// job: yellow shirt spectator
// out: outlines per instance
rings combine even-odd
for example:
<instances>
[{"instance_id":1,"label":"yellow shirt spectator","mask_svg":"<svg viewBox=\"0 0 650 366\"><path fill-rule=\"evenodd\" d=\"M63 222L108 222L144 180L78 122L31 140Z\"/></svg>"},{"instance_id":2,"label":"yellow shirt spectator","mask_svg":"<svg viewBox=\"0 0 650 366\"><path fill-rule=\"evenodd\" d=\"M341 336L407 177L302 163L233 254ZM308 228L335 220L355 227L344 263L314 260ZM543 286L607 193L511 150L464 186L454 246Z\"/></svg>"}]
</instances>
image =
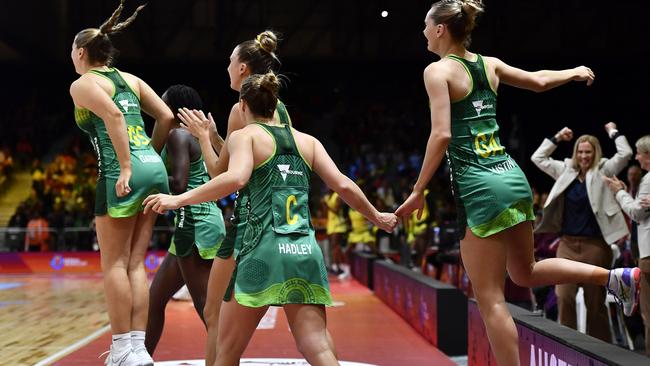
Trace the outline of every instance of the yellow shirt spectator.
<instances>
[{"instance_id":1,"label":"yellow shirt spectator","mask_svg":"<svg viewBox=\"0 0 650 366\"><path fill-rule=\"evenodd\" d=\"M338 193L334 192L330 194L325 196L325 204L327 208L327 231L326 229L328 235L339 233L343 233L347 232L347 225L343 213L343 209L339 197Z\"/></svg>"}]
</instances>

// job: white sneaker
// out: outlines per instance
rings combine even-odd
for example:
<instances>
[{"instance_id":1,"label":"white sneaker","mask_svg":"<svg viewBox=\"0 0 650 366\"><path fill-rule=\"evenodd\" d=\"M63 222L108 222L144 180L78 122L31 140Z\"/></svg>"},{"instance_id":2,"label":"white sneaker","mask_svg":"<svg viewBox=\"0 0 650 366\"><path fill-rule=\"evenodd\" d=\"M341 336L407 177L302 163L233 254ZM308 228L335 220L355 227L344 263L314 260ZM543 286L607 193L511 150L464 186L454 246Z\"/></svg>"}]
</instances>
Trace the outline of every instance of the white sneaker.
<instances>
[{"instance_id":1,"label":"white sneaker","mask_svg":"<svg viewBox=\"0 0 650 366\"><path fill-rule=\"evenodd\" d=\"M350 272L347 272L345 271L338 275L338 279L341 281L343 281L348 280L351 276Z\"/></svg>"},{"instance_id":2,"label":"white sneaker","mask_svg":"<svg viewBox=\"0 0 650 366\"><path fill-rule=\"evenodd\" d=\"M640 277L641 273L640 268L636 267L634 268L619 268L610 270L607 288L609 292L613 295L621 305L626 316L631 316L634 312L638 304L640 285Z\"/></svg>"},{"instance_id":3,"label":"white sneaker","mask_svg":"<svg viewBox=\"0 0 650 366\"><path fill-rule=\"evenodd\" d=\"M147 351L145 347L141 347L133 350L134 353L138 358L140 362L140 366L154 366L154 361L151 356Z\"/></svg>"},{"instance_id":4,"label":"white sneaker","mask_svg":"<svg viewBox=\"0 0 650 366\"><path fill-rule=\"evenodd\" d=\"M125 352L121 355L114 355L113 352L112 346L105 352L98 357L102 357L104 354L108 353L108 357L104 361L104 365L109 366L141 366L143 365L140 360L132 350ZM149 364L152 366L153 363Z\"/></svg>"}]
</instances>

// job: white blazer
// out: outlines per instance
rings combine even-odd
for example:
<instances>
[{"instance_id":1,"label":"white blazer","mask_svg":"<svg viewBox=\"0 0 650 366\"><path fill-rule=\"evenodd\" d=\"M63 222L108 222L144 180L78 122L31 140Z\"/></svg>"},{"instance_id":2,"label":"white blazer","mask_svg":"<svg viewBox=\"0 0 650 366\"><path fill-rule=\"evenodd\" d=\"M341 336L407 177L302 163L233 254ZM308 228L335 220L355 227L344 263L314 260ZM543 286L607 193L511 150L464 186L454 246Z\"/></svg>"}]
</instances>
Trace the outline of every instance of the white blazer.
<instances>
[{"instance_id":1,"label":"white blazer","mask_svg":"<svg viewBox=\"0 0 650 366\"><path fill-rule=\"evenodd\" d=\"M626 166L632 155L632 150L625 136L619 135L615 140L617 152L611 159L604 158L593 168L586 173L586 184L589 201L605 241L610 244L615 243L629 233L624 217L614 195L603 180L603 176L611 177L620 173ZM544 204L542 221L534 231L541 233L559 233L562 229L564 206L564 190L578 177L579 168L575 166L573 159L568 158L563 161L553 160L550 156L558 146L546 138L531 157L532 162L543 171L556 180L547 200Z\"/></svg>"},{"instance_id":2,"label":"white blazer","mask_svg":"<svg viewBox=\"0 0 650 366\"><path fill-rule=\"evenodd\" d=\"M638 243L640 258L644 258L650 256L650 208L642 208L639 201L644 195L650 195L650 174L646 173L641 181L638 194L636 200L631 197L629 193L624 190L620 190L616 195L617 200L624 212L628 214L629 217L637 223Z\"/></svg>"}]
</instances>

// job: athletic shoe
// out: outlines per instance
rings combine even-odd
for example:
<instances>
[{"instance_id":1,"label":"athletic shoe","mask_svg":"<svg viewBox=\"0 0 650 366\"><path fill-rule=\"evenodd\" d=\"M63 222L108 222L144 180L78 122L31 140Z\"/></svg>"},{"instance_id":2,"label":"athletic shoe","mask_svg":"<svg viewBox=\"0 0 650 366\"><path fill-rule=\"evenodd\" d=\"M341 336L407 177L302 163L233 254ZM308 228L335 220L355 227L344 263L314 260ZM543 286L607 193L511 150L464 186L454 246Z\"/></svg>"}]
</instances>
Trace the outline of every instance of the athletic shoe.
<instances>
[{"instance_id":1,"label":"athletic shoe","mask_svg":"<svg viewBox=\"0 0 650 366\"><path fill-rule=\"evenodd\" d=\"M130 350L120 355L113 355L112 346L111 345L110 349L99 356L100 358L104 355L108 353L108 357L104 361L105 366L141 366L143 365L140 360L132 350ZM153 363L149 364L152 366Z\"/></svg>"},{"instance_id":2,"label":"athletic shoe","mask_svg":"<svg viewBox=\"0 0 650 366\"><path fill-rule=\"evenodd\" d=\"M133 350L134 354L139 358L141 366L154 366L154 361L151 356L147 351L145 347L141 347Z\"/></svg>"},{"instance_id":3,"label":"athletic shoe","mask_svg":"<svg viewBox=\"0 0 650 366\"><path fill-rule=\"evenodd\" d=\"M638 305L640 286L640 277L641 273L640 268L636 267L634 268L619 268L610 270L608 279L607 290L616 298L618 303L623 307L624 314L627 316L631 316L635 311Z\"/></svg>"}]
</instances>

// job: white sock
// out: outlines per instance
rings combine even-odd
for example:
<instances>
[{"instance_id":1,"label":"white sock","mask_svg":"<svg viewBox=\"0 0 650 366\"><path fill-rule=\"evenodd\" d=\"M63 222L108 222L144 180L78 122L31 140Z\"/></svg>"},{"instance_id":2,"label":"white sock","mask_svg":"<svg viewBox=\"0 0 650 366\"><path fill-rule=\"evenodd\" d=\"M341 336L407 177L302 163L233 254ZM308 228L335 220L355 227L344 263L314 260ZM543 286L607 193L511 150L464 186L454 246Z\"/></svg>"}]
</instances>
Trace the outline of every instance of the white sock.
<instances>
[{"instance_id":1,"label":"white sock","mask_svg":"<svg viewBox=\"0 0 650 366\"><path fill-rule=\"evenodd\" d=\"M138 350L141 348L146 348L145 345L145 331L131 331L130 334L130 338L132 347L134 350Z\"/></svg>"},{"instance_id":2,"label":"white sock","mask_svg":"<svg viewBox=\"0 0 650 366\"><path fill-rule=\"evenodd\" d=\"M121 334L112 334L112 348L113 354L117 356L122 355L127 352L130 352L132 346L131 341L130 333L125 333Z\"/></svg>"}]
</instances>

